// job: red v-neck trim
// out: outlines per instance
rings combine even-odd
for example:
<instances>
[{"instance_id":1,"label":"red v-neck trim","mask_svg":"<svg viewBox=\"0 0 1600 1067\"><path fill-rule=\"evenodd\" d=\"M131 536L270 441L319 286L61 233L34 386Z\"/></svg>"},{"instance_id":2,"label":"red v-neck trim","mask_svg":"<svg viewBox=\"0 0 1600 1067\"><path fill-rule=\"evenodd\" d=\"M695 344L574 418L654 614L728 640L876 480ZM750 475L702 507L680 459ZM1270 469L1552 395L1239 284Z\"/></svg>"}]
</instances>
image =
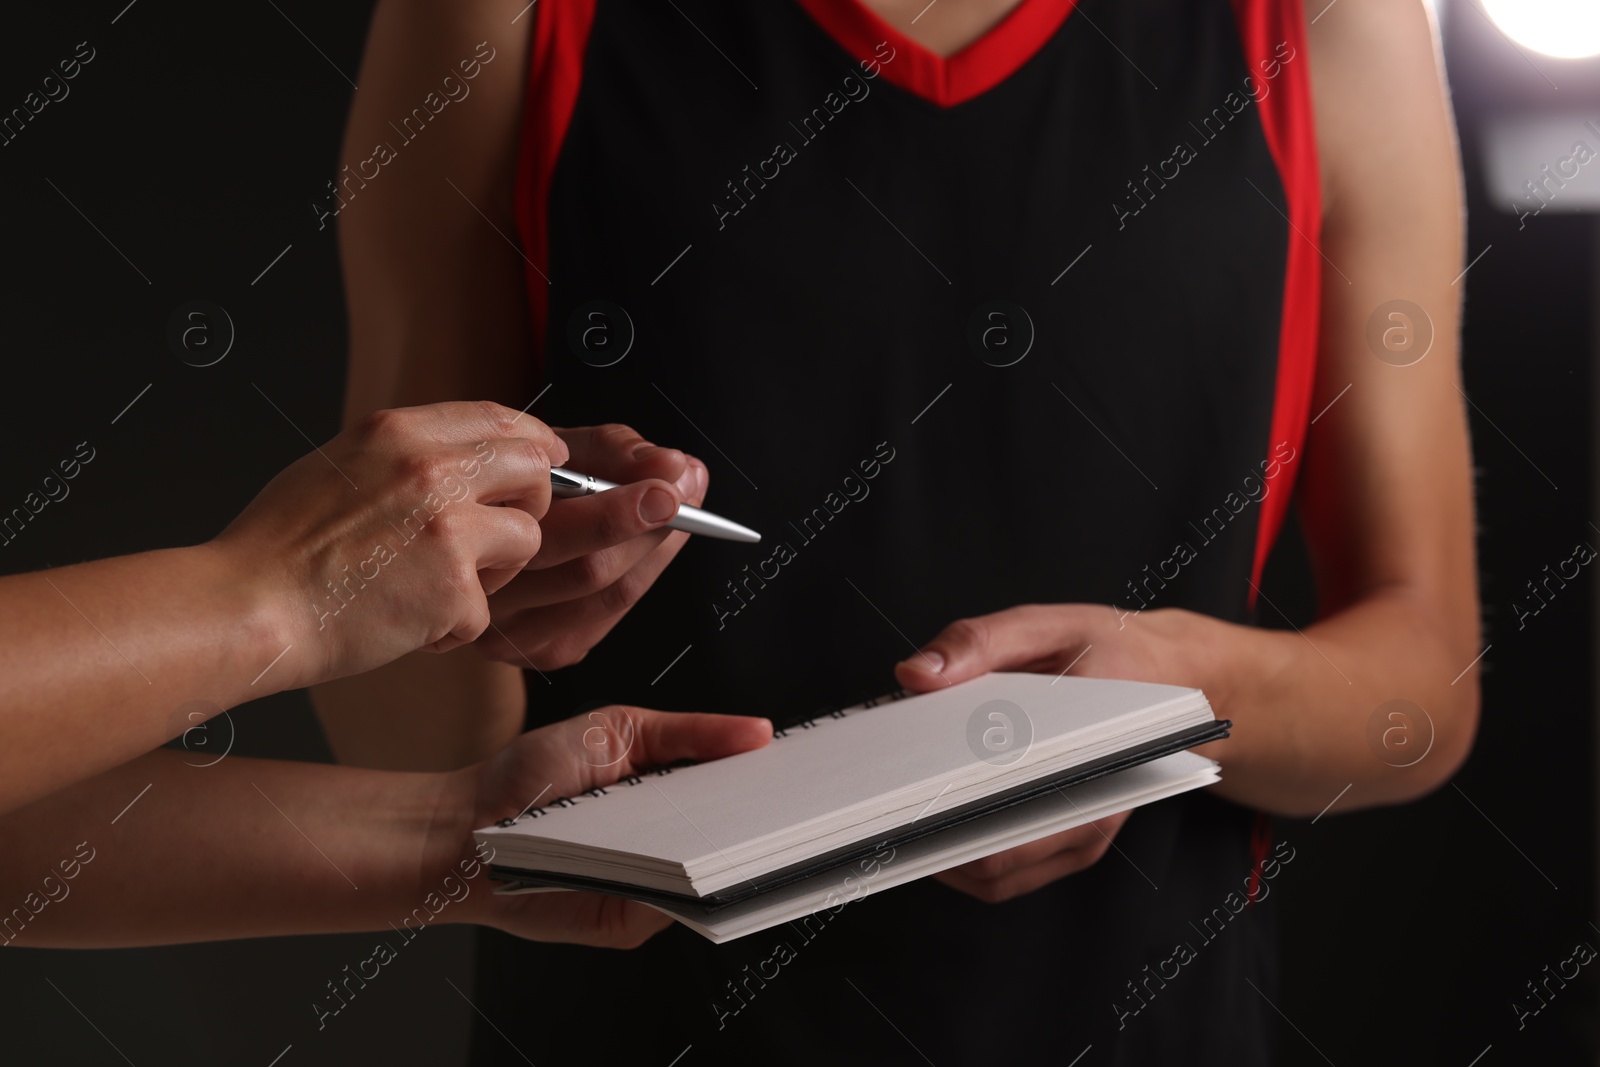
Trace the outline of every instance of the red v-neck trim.
<instances>
[{"instance_id":1,"label":"red v-neck trim","mask_svg":"<svg viewBox=\"0 0 1600 1067\"><path fill-rule=\"evenodd\" d=\"M903 34L858 0L796 0L815 22L855 59L879 63L884 79L941 107L950 108L984 94L1011 76L1039 51L1076 7L1076 0L1022 0L999 24L956 54L944 58ZM887 63L874 51L886 41L895 52Z\"/></svg>"}]
</instances>

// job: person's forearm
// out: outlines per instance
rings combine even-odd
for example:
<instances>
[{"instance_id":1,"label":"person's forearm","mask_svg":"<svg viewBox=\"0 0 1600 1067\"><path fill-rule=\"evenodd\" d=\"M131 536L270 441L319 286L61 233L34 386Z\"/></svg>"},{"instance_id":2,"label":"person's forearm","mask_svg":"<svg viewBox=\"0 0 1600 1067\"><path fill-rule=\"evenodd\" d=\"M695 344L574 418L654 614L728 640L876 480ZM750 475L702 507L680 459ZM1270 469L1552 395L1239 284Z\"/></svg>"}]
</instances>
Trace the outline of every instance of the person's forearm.
<instances>
[{"instance_id":1,"label":"person's forearm","mask_svg":"<svg viewBox=\"0 0 1600 1067\"><path fill-rule=\"evenodd\" d=\"M1400 802L1426 793L1445 783L1469 753L1479 712L1476 668L1465 671L1473 653L1457 646L1427 612L1398 592L1373 594L1301 631L1265 630L1219 623L1206 643L1210 664L1204 684L1218 715L1233 720L1232 737L1200 750L1224 763L1223 781L1213 790L1238 802L1283 815L1316 815L1349 786L1339 801L1340 810Z\"/></svg>"},{"instance_id":2,"label":"person's forearm","mask_svg":"<svg viewBox=\"0 0 1600 1067\"><path fill-rule=\"evenodd\" d=\"M181 753L162 750L0 818L0 945L43 947L117 947L245 937L386 929L421 909L428 921L469 921L489 893L468 839L473 816L470 789L461 775L411 774L231 757L206 769L186 765Z\"/></svg>"},{"instance_id":3,"label":"person's forearm","mask_svg":"<svg viewBox=\"0 0 1600 1067\"><path fill-rule=\"evenodd\" d=\"M511 665L487 660L473 648L464 648L445 654L416 653L370 672L314 686L310 693L332 750L342 763L383 769L443 771L465 766L488 757L523 730L527 694L521 672Z\"/></svg>"},{"instance_id":4,"label":"person's forearm","mask_svg":"<svg viewBox=\"0 0 1600 1067\"><path fill-rule=\"evenodd\" d=\"M8 811L72 782L146 752L244 700L278 692L271 667L288 642L256 574L240 574L210 544L116 558L0 579L0 735L0 812Z\"/></svg>"}]
</instances>

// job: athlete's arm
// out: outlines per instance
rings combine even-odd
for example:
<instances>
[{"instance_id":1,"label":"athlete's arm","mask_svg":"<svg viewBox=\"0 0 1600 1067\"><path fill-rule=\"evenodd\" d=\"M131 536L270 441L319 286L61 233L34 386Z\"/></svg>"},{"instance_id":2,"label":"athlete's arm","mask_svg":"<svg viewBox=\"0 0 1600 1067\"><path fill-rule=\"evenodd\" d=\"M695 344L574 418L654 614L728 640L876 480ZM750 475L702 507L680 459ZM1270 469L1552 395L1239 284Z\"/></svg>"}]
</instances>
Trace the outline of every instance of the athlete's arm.
<instances>
[{"instance_id":1,"label":"athlete's arm","mask_svg":"<svg viewBox=\"0 0 1600 1067\"><path fill-rule=\"evenodd\" d=\"M1463 210L1457 148L1432 30L1421 0L1343 0L1310 26L1308 47L1324 187L1322 339L1312 412L1322 412L1310 429L1301 476L1302 512L1319 591L1319 619L1301 632L1237 626L1178 609L1153 610L1121 618L1103 605L1029 606L954 624L924 650L943 663L941 678L917 655L896 668L903 683L923 691L994 669L1047 670L1198 685L1234 727L1232 737L1205 749L1225 767L1218 793L1244 804L1283 815L1316 815L1338 797L1338 811L1408 801L1443 785L1468 756L1477 726L1479 633L1470 457L1458 356ZM1121 819L1010 850L940 877L986 900L1015 896L1097 861ZM1366 341L1368 320L1381 305L1396 299L1413 301L1432 319L1432 349L1415 365L1400 367L1380 359ZM1380 707L1393 700L1410 701L1426 714L1381 722L1374 742L1368 726ZM1311 0L1307 21L1327 5Z\"/></svg>"},{"instance_id":2,"label":"athlete's arm","mask_svg":"<svg viewBox=\"0 0 1600 1067\"><path fill-rule=\"evenodd\" d=\"M1339 268L1324 267L1319 371L1311 411L1327 411L1310 428L1302 487L1302 517L1317 580L1320 621L1306 632L1312 642L1281 634L1293 659L1244 657L1234 673L1248 688L1255 737L1242 736L1233 757L1244 779L1222 794L1265 807L1314 814L1351 781L1351 808L1411 799L1445 784L1470 752L1478 723L1481 635L1476 571L1472 468L1459 356L1460 309L1464 287L1464 205L1458 148L1434 29L1420 0L1361 0L1346 12L1336 8L1309 28L1308 42L1324 186L1323 254ZM1430 351L1413 366L1394 366L1411 355L1380 358L1369 342L1369 324L1381 306L1399 299L1419 305L1433 333ZM1409 727L1409 750L1373 749L1368 724L1378 707L1397 698L1418 704L1428 718ZM1401 170L1416 177L1398 187L1392 177ZM1307 0L1307 20L1322 10Z\"/></svg>"},{"instance_id":3,"label":"athlete's arm","mask_svg":"<svg viewBox=\"0 0 1600 1067\"><path fill-rule=\"evenodd\" d=\"M376 8L343 148L339 212L327 222L338 227L349 311L350 357L345 412L348 423L379 407L467 396L494 398L520 409L536 396L535 355L524 291L526 273L549 265L528 263L517 244L512 188L534 17L524 0L384 2ZM704 498L704 465L674 449L653 449L625 427L565 432L575 468L631 486L584 500L562 501L544 517L544 557L491 603L495 622L480 647L436 657L409 657L380 670L316 688L313 700L334 751L343 762L402 769L444 769L480 760L522 729L526 697L520 668L548 670L578 661L658 575L687 536L655 530L644 509L648 491L667 487L694 504ZM388 162L376 166L379 145L390 147Z\"/></svg>"},{"instance_id":4,"label":"athlete's arm","mask_svg":"<svg viewBox=\"0 0 1600 1067\"><path fill-rule=\"evenodd\" d=\"M549 468L567 457L566 445L536 419L493 404L463 402L381 412L282 471L220 536L203 544L0 578L0 813L139 755L245 700L365 670L419 649L445 650L475 639L488 625L487 596L518 574L540 547L539 522L550 499Z\"/></svg>"},{"instance_id":5,"label":"athlete's arm","mask_svg":"<svg viewBox=\"0 0 1600 1067\"><path fill-rule=\"evenodd\" d=\"M765 719L610 707L527 733L482 764L449 773L413 773L235 758L204 766L182 751L157 751L0 818L0 897L11 910L0 914L0 947L120 947L291 934L379 930L393 950L423 924L468 922L495 926L523 937L621 947L636 945L671 921L652 908L614 898L569 892L495 898L485 871L493 850L474 850L470 831L521 811L539 797L573 796L649 767L722 757L766 744L772 728Z\"/></svg>"},{"instance_id":6,"label":"athlete's arm","mask_svg":"<svg viewBox=\"0 0 1600 1067\"><path fill-rule=\"evenodd\" d=\"M1350 783L1340 810L1412 799L1444 784L1469 754L1478 724L1480 635L1470 448L1459 363L1464 214L1458 150L1433 30L1421 0L1363 0L1331 10L1309 28L1308 40L1324 194L1322 336L1312 412L1325 411L1310 428L1301 488L1302 516L1317 581L1320 619L1304 633L1226 632L1226 678L1219 679L1222 708L1239 726L1236 737L1218 748L1229 780L1217 791L1244 803L1289 814L1316 814ZM1397 299L1414 301L1432 321L1432 349L1413 366L1394 366L1368 346L1368 323L1380 306ZM1367 732L1372 714L1390 700L1410 700L1428 716L1410 726L1409 751L1374 750Z\"/></svg>"}]
</instances>

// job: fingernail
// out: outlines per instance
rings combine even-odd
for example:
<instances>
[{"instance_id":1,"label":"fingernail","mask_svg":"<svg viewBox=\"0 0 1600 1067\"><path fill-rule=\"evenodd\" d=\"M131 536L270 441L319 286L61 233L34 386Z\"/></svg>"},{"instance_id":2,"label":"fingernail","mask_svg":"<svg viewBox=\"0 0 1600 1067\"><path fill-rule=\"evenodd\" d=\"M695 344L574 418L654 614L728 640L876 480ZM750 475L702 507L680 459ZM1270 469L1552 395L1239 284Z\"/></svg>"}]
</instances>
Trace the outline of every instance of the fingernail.
<instances>
[{"instance_id":1,"label":"fingernail","mask_svg":"<svg viewBox=\"0 0 1600 1067\"><path fill-rule=\"evenodd\" d=\"M709 473L707 468L701 464L695 464L694 466L697 488L697 495L703 499L709 485Z\"/></svg>"},{"instance_id":2,"label":"fingernail","mask_svg":"<svg viewBox=\"0 0 1600 1067\"><path fill-rule=\"evenodd\" d=\"M675 483L686 498L691 498L695 496L698 483L698 476L695 467L691 464L686 466L684 470Z\"/></svg>"},{"instance_id":3,"label":"fingernail","mask_svg":"<svg viewBox=\"0 0 1600 1067\"><path fill-rule=\"evenodd\" d=\"M672 495L661 489L650 489L640 501L639 512L641 519L648 524L655 525L671 519L676 513L678 506Z\"/></svg>"},{"instance_id":4,"label":"fingernail","mask_svg":"<svg viewBox=\"0 0 1600 1067\"><path fill-rule=\"evenodd\" d=\"M636 460L642 459L649 455L651 452L660 450L660 446L657 446L650 442L646 441L641 441L631 450L631 457Z\"/></svg>"},{"instance_id":5,"label":"fingernail","mask_svg":"<svg viewBox=\"0 0 1600 1067\"><path fill-rule=\"evenodd\" d=\"M945 659L937 650L926 650L912 657L908 662L921 666L935 673L941 672L945 666Z\"/></svg>"}]
</instances>

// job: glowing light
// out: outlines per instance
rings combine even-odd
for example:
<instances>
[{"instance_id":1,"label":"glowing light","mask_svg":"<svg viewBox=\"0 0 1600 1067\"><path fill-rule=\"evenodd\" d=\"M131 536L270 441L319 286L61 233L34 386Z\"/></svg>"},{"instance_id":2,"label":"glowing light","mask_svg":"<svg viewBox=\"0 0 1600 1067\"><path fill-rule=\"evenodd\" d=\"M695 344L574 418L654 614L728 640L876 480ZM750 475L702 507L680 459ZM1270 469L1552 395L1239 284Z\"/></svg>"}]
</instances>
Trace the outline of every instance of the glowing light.
<instances>
[{"instance_id":1,"label":"glowing light","mask_svg":"<svg viewBox=\"0 0 1600 1067\"><path fill-rule=\"evenodd\" d=\"M1517 43L1547 55L1560 58L1582 58L1600 54L1600 4L1592 0L1483 0L1484 6L1496 25Z\"/></svg>"}]
</instances>

